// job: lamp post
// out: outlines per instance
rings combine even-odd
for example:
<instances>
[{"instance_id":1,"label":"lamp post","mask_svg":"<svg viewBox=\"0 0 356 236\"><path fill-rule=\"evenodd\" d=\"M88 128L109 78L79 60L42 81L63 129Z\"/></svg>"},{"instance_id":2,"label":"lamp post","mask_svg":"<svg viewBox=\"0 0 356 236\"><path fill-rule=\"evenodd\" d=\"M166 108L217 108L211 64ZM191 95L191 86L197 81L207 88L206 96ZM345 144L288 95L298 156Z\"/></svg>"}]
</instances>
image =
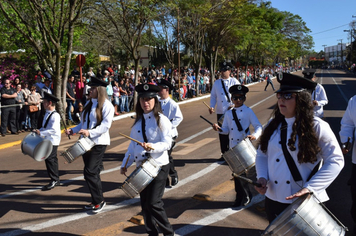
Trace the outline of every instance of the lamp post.
<instances>
[{"instance_id":1,"label":"lamp post","mask_svg":"<svg viewBox=\"0 0 356 236\"><path fill-rule=\"evenodd\" d=\"M349 63L351 66L352 60L352 50L353 44L352 43L353 33L353 29L349 29L351 30L344 30L344 32L350 32L351 37L350 40L350 54Z\"/></svg>"},{"instance_id":2,"label":"lamp post","mask_svg":"<svg viewBox=\"0 0 356 236\"><path fill-rule=\"evenodd\" d=\"M326 58L326 54L325 47L328 45L322 45L324 49L324 60L327 61Z\"/></svg>"}]
</instances>

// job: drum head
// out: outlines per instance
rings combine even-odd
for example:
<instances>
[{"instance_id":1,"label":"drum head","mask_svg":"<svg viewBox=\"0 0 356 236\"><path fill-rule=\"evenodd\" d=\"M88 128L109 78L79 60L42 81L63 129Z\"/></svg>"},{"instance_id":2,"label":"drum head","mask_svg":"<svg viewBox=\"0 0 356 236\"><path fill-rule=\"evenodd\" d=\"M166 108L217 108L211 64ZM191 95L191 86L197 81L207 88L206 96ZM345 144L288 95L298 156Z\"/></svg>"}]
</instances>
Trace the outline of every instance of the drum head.
<instances>
[{"instance_id":1,"label":"drum head","mask_svg":"<svg viewBox=\"0 0 356 236\"><path fill-rule=\"evenodd\" d=\"M33 153L34 156L32 157L37 161L42 161L48 158L52 151L53 147L52 142L48 140L44 140L44 141L37 145Z\"/></svg>"}]
</instances>

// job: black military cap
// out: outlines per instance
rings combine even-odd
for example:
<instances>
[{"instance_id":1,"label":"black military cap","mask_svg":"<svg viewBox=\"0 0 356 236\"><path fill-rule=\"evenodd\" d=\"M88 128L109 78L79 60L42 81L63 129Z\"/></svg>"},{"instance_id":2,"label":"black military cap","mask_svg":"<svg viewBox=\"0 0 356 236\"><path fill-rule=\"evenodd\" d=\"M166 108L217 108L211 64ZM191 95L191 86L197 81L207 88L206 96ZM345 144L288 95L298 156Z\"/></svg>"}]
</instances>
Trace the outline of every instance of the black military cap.
<instances>
[{"instance_id":1,"label":"black military cap","mask_svg":"<svg viewBox=\"0 0 356 236\"><path fill-rule=\"evenodd\" d=\"M277 73L277 79L280 84L280 89L275 92L275 93L286 92L300 92L304 90L314 90L317 84L313 81L300 76L287 73Z\"/></svg>"},{"instance_id":2,"label":"black military cap","mask_svg":"<svg viewBox=\"0 0 356 236\"><path fill-rule=\"evenodd\" d=\"M97 87L101 86L103 87L107 87L108 83L107 83L104 81L95 77L91 77L91 81L87 84L92 87Z\"/></svg>"},{"instance_id":3,"label":"black military cap","mask_svg":"<svg viewBox=\"0 0 356 236\"><path fill-rule=\"evenodd\" d=\"M59 102L59 99L53 95L44 91L43 93L44 95L43 99L54 102Z\"/></svg>"},{"instance_id":4,"label":"black military cap","mask_svg":"<svg viewBox=\"0 0 356 236\"><path fill-rule=\"evenodd\" d=\"M220 71L224 71L231 70L233 69L233 65L229 62L224 61L224 63L223 61L220 65Z\"/></svg>"},{"instance_id":5,"label":"black military cap","mask_svg":"<svg viewBox=\"0 0 356 236\"><path fill-rule=\"evenodd\" d=\"M158 79L157 84L157 86L167 87L171 90L175 89L174 88L172 84L168 81L164 79Z\"/></svg>"},{"instance_id":6,"label":"black military cap","mask_svg":"<svg viewBox=\"0 0 356 236\"><path fill-rule=\"evenodd\" d=\"M234 94L241 94L245 95L248 91L249 93L249 91L248 87L247 87L243 85L234 85L229 88L229 92L233 95Z\"/></svg>"},{"instance_id":7,"label":"black military cap","mask_svg":"<svg viewBox=\"0 0 356 236\"><path fill-rule=\"evenodd\" d=\"M305 78L312 79L314 76L316 72L316 70L314 69L304 69L306 70L302 70L304 71L302 72Z\"/></svg>"},{"instance_id":8,"label":"black military cap","mask_svg":"<svg viewBox=\"0 0 356 236\"><path fill-rule=\"evenodd\" d=\"M158 92L160 91L160 88L158 86L151 84L140 84L136 86L135 89L138 93L139 97L148 98L156 97Z\"/></svg>"}]
</instances>

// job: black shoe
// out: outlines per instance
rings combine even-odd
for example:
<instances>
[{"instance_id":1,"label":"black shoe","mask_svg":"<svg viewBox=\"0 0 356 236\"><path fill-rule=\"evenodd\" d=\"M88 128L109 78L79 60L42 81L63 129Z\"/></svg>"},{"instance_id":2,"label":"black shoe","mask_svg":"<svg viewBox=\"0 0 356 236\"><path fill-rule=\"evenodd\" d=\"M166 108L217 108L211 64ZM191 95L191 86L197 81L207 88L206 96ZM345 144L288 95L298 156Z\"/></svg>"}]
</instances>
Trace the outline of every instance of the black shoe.
<instances>
[{"instance_id":1,"label":"black shoe","mask_svg":"<svg viewBox=\"0 0 356 236\"><path fill-rule=\"evenodd\" d=\"M178 181L178 176L175 176L171 178L171 185L173 186L177 185Z\"/></svg>"},{"instance_id":2,"label":"black shoe","mask_svg":"<svg viewBox=\"0 0 356 236\"><path fill-rule=\"evenodd\" d=\"M60 185L60 181L52 181L47 185L46 185L41 189L44 191L53 189L55 186L59 186Z\"/></svg>"},{"instance_id":3,"label":"black shoe","mask_svg":"<svg viewBox=\"0 0 356 236\"><path fill-rule=\"evenodd\" d=\"M84 209L89 210L93 210L95 206L93 203L91 203L89 204L84 206Z\"/></svg>"},{"instance_id":4,"label":"black shoe","mask_svg":"<svg viewBox=\"0 0 356 236\"><path fill-rule=\"evenodd\" d=\"M93 213L97 213L101 211L102 211L102 209L106 206L106 202L104 201L102 201L102 202L94 206L94 208L92 210Z\"/></svg>"},{"instance_id":5,"label":"black shoe","mask_svg":"<svg viewBox=\"0 0 356 236\"><path fill-rule=\"evenodd\" d=\"M5 134L1 134L2 138L3 137L7 136Z\"/></svg>"}]
</instances>

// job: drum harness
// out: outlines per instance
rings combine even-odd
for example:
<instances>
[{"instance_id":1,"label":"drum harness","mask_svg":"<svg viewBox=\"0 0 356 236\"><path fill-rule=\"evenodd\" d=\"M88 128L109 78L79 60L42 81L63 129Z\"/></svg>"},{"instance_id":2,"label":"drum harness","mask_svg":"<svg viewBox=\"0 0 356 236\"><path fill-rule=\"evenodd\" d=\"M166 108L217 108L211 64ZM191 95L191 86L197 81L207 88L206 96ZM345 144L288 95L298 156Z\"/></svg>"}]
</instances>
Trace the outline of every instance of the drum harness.
<instances>
[{"instance_id":1,"label":"drum harness","mask_svg":"<svg viewBox=\"0 0 356 236\"><path fill-rule=\"evenodd\" d=\"M148 141L145 130L145 120L144 116L142 116L141 123L142 134L143 136L144 142L148 143ZM148 158L152 157L150 155L150 153L145 152L145 156Z\"/></svg>"},{"instance_id":2,"label":"drum harness","mask_svg":"<svg viewBox=\"0 0 356 236\"><path fill-rule=\"evenodd\" d=\"M288 150L286 145L287 137L287 123L284 118L282 121L281 129L280 127L281 132L280 134L282 150L289 169L292 175L295 182L302 188L297 182L298 181L302 181L302 178L298 169L291 155ZM314 196L318 201L323 208L343 227L344 227L347 232L348 228L341 223L323 203L314 195ZM322 164L321 160L313 169L309 176L307 180L308 181L314 176L319 169L319 168Z\"/></svg>"},{"instance_id":3,"label":"drum harness","mask_svg":"<svg viewBox=\"0 0 356 236\"><path fill-rule=\"evenodd\" d=\"M226 96L229 103L231 102L230 98L227 92L226 88L224 84L223 79L221 79L221 81L222 87Z\"/></svg>"},{"instance_id":4,"label":"drum harness","mask_svg":"<svg viewBox=\"0 0 356 236\"><path fill-rule=\"evenodd\" d=\"M43 127L44 128L46 128L51 117L56 111L55 110L49 114Z\"/></svg>"},{"instance_id":5,"label":"drum harness","mask_svg":"<svg viewBox=\"0 0 356 236\"><path fill-rule=\"evenodd\" d=\"M232 114L234 118L234 120L238 128L239 133L240 132L244 130L243 129L241 123L240 124L239 120L237 116L236 109L233 109ZM246 135L249 131L249 127L247 127L246 131L245 129L245 133Z\"/></svg>"}]
</instances>

